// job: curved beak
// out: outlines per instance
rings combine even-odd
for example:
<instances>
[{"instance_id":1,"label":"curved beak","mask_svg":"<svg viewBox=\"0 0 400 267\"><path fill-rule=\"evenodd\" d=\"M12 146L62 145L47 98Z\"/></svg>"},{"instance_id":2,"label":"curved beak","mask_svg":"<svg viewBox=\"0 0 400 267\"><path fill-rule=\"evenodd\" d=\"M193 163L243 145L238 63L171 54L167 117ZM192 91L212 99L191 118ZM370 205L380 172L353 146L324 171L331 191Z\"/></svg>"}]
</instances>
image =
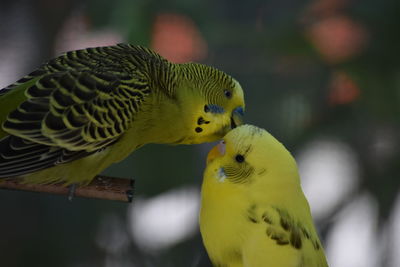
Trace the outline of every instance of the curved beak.
<instances>
[{"instance_id":1,"label":"curved beak","mask_svg":"<svg viewBox=\"0 0 400 267\"><path fill-rule=\"evenodd\" d=\"M207 159L207 164L208 164L216 158L221 156L225 155L225 146L224 141L220 141L217 145L212 148L208 154Z\"/></svg>"},{"instance_id":2,"label":"curved beak","mask_svg":"<svg viewBox=\"0 0 400 267\"><path fill-rule=\"evenodd\" d=\"M231 129L233 129L243 124L244 108L240 106L236 108L235 108L232 113L231 120Z\"/></svg>"}]
</instances>

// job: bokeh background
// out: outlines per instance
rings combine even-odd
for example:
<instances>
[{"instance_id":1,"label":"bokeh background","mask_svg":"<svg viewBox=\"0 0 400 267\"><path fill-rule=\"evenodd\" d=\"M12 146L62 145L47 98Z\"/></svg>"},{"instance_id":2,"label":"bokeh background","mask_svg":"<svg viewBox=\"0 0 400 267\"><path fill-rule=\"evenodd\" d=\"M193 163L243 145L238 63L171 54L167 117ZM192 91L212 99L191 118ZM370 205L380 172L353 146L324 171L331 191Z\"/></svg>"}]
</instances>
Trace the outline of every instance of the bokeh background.
<instances>
[{"instance_id":1,"label":"bokeh background","mask_svg":"<svg viewBox=\"0 0 400 267\"><path fill-rule=\"evenodd\" d=\"M173 62L196 61L214 66L234 76L245 90L247 104L246 121L267 129L287 146L298 161L304 190L310 203L331 267L351 267L400 266L400 60L400 1L314 0L220 1L156 0L0 0L0 87L4 87L31 71L41 63L68 50L126 42L149 46ZM70 202L64 197L33 193L0 191L0 266L57 266L80 267L170 266L177 267L211 266L202 245L197 222L201 182L205 156L211 144L192 146L147 145L122 162L106 171L108 175L136 179L136 190L133 205L97 200L75 199Z\"/></svg>"}]
</instances>

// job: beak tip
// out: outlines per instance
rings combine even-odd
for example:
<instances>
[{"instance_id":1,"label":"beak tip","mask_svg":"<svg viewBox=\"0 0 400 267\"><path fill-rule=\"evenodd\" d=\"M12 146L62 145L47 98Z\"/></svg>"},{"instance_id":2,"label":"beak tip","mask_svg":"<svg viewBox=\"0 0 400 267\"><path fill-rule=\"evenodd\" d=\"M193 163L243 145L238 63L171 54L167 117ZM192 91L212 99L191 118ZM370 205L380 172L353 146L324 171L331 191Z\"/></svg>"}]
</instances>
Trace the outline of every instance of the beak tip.
<instances>
[{"instance_id":1,"label":"beak tip","mask_svg":"<svg viewBox=\"0 0 400 267\"><path fill-rule=\"evenodd\" d=\"M225 144L222 142L219 143L219 144L213 147L210 151L207 156L207 161L206 159L207 164L208 164L216 158L221 156L225 155Z\"/></svg>"},{"instance_id":2,"label":"beak tip","mask_svg":"<svg viewBox=\"0 0 400 267\"><path fill-rule=\"evenodd\" d=\"M233 129L237 127L238 126L240 126L243 122L244 111L243 107L239 106L240 107L235 108L232 113L231 122L231 129Z\"/></svg>"},{"instance_id":3,"label":"beak tip","mask_svg":"<svg viewBox=\"0 0 400 267\"><path fill-rule=\"evenodd\" d=\"M236 108L235 107L234 113L235 113L242 117L244 116L244 108L240 106Z\"/></svg>"}]
</instances>

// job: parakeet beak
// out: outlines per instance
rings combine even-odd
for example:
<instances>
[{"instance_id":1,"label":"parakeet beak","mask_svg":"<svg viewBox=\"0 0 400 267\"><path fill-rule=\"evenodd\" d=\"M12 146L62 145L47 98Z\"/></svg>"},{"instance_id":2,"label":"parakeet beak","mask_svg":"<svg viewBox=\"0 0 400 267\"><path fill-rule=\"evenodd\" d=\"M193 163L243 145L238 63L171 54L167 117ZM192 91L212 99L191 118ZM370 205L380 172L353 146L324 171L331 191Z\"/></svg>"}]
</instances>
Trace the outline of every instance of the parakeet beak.
<instances>
[{"instance_id":1,"label":"parakeet beak","mask_svg":"<svg viewBox=\"0 0 400 267\"><path fill-rule=\"evenodd\" d=\"M226 150L224 141L220 141L219 144L213 147L208 154L207 159L207 164L208 164L216 158L225 155L225 150Z\"/></svg>"},{"instance_id":2,"label":"parakeet beak","mask_svg":"<svg viewBox=\"0 0 400 267\"><path fill-rule=\"evenodd\" d=\"M240 105L240 107L235 108L232 113L231 120L231 129L233 129L243 124L244 109Z\"/></svg>"}]
</instances>

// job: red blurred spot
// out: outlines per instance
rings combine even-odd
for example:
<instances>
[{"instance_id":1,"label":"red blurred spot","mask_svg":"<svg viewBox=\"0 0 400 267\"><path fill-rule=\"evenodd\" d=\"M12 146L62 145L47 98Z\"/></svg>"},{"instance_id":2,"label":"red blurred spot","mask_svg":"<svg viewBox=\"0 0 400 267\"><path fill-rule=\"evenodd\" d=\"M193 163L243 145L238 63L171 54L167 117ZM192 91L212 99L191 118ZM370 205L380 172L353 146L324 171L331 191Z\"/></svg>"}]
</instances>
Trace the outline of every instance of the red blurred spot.
<instances>
[{"instance_id":1,"label":"red blurred spot","mask_svg":"<svg viewBox=\"0 0 400 267\"><path fill-rule=\"evenodd\" d=\"M191 19L183 15L175 14L161 14L156 17L154 22L151 47L161 55L173 62L178 63L203 60L207 54L207 46L196 26Z\"/></svg>"},{"instance_id":2,"label":"red blurred spot","mask_svg":"<svg viewBox=\"0 0 400 267\"><path fill-rule=\"evenodd\" d=\"M337 105L348 104L354 101L359 98L361 92L358 86L346 73L342 72L337 72L333 74L330 86L329 103L334 106Z\"/></svg>"},{"instance_id":3,"label":"red blurred spot","mask_svg":"<svg viewBox=\"0 0 400 267\"><path fill-rule=\"evenodd\" d=\"M308 30L308 36L316 49L327 62L332 63L339 63L349 59L361 52L365 45L367 40L367 36L365 28L346 16L336 16L325 18L311 25Z\"/></svg>"}]
</instances>

